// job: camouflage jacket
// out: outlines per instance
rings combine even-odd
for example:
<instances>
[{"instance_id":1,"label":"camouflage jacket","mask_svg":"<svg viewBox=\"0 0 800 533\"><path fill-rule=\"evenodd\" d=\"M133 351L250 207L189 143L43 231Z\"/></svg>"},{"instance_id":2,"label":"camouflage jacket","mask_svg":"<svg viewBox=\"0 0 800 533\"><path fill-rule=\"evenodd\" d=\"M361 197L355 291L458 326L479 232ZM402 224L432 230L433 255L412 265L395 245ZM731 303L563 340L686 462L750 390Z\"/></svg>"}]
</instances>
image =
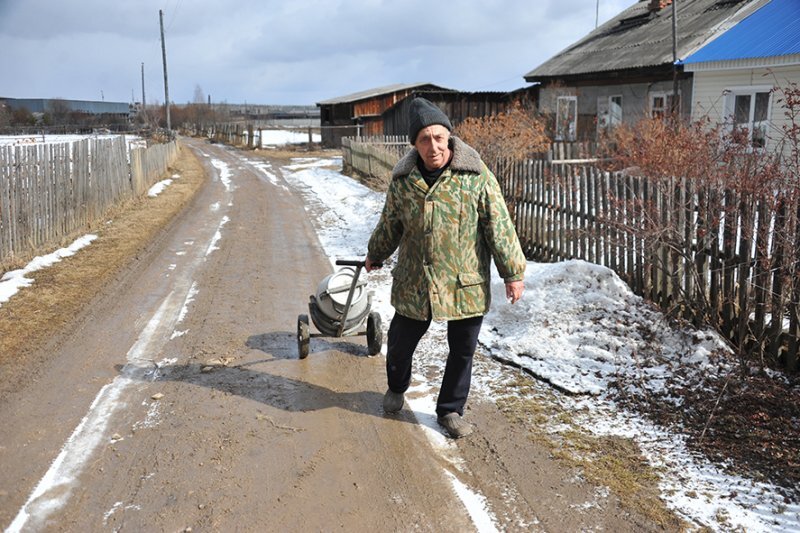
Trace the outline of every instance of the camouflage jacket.
<instances>
[{"instance_id":1,"label":"camouflage jacket","mask_svg":"<svg viewBox=\"0 0 800 533\"><path fill-rule=\"evenodd\" d=\"M478 153L458 138L453 137L451 147L453 154L451 163L430 189L417 168L418 151L412 148L395 166L380 220L369 241L368 255L373 262L384 262L399 248L397 263L393 271L391 302L397 312L412 319L425 320L432 314L435 320L452 320L484 315L488 312L491 300L490 283L490 263L493 258L501 277L506 281L523 280L526 262L497 180L482 161Z\"/></svg>"}]
</instances>

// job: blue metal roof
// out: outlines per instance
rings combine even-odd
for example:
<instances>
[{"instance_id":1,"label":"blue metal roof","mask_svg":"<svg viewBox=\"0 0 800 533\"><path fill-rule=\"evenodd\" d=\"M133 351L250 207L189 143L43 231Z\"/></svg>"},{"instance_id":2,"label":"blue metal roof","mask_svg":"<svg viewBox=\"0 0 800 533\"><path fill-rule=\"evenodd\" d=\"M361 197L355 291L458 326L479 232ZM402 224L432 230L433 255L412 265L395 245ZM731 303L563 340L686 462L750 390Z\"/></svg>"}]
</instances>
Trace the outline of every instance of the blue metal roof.
<instances>
[{"instance_id":1,"label":"blue metal roof","mask_svg":"<svg viewBox=\"0 0 800 533\"><path fill-rule=\"evenodd\" d=\"M717 38L684 60L684 64L788 55L800 53L800 0L772 0Z\"/></svg>"}]
</instances>

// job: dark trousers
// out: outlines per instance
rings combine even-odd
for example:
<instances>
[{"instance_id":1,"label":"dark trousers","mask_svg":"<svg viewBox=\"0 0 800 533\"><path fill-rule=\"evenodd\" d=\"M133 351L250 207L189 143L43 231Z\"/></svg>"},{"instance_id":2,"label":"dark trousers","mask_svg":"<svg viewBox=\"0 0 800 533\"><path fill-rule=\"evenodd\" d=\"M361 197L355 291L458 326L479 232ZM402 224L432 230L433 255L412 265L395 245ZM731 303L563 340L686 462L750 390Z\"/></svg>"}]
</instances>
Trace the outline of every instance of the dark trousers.
<instances>
[{"instance_id":1,"label":"dark trousers","mask_svg":"<svg viewBox=\"0 0 800 533\"><path fill-rule=\"evenodd\" d=\"M436 413L440 417L453 412L463 415L463 411L470 389L473 357L476 347L483 316L459 320L448 321L448 336L449 353L437 402ZM413 354L420 340L429 328L431 320L423 321L415 320L396 313L391 322L388 333L386 365L389 390L402 394L410 387Z\"/></svg>"}]
</instances>

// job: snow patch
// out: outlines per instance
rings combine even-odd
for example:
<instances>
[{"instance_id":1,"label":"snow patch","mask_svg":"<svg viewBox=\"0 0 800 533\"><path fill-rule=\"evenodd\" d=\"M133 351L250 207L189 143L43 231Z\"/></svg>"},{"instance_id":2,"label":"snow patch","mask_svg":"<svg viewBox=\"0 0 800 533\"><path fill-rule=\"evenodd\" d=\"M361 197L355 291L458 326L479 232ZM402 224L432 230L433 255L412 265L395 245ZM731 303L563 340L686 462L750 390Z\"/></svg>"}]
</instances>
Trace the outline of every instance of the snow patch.
<instances>
[{"instance_id":1,"label":"snow patch","mask_svg":"<svg viewBox=\"0 0 800 533\"><path fill-rule=\"evenodd\" d=\"M159 195L167 187L173 183L173 179L169 178L160 181L155 184L149 189L147 193L149 197L155 197Z\"/></svg>"},{"instance_id":2,"label":"snow patch","mask_svg":"<svg viewBox=\"0 0 800 533\"><path fill-rule=\"evenodd\" d=\"M218 159L212 159L211 163L218 171L220 180L223 184L227 192L231 192L233 189L232 181L231 180L232 172L228 164Z\"/></svg>"},{"instance_id":3,"label":"snow patch","mask_svg":"<svg viewBox=\"0 0 800 533\"><path fill-rule=\"evenodd\" d=\"M22 288L30 286L35 280L27 277L27 275L50 266L58 262L62 259L73 255L96 239L98 235L88 234L77 239L66 248L60 249L46 255L36 257L23 268L7 272L0 279L0 306L7 301Z\"/></svg>"}]
</instances>

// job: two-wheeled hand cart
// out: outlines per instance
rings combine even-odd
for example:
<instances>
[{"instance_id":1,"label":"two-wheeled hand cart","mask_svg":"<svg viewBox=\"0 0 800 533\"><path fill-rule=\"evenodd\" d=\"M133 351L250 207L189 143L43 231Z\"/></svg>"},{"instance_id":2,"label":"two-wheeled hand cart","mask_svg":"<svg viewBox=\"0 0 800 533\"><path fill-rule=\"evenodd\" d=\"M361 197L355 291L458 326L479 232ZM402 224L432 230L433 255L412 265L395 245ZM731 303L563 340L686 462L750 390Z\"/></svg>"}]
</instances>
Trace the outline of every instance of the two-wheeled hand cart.
<instances>
[{"instance_id":1,"label":"two-wheeled hand cart","mask_svg":"<svg viewBox=\"0 0 800 533\"><path fill-rule=\"evenodd\" d=\"M336 260L336 265L345 267L326 277L319 284L315 295L309 296L309 313L314 324L321 333L310 333L309 315L303 314L298 316L297 333L299 356L302 360L308 356L310 348L310 337L337 337L366 335L369 355L374 355L380 352L382 341L381 317L378 312L371 311L372 293L366 289L366 280L360 280L360 273L367 263L357 260ZM366 322L366 331L361 330Z\"/></svg>"}]
</instances>

